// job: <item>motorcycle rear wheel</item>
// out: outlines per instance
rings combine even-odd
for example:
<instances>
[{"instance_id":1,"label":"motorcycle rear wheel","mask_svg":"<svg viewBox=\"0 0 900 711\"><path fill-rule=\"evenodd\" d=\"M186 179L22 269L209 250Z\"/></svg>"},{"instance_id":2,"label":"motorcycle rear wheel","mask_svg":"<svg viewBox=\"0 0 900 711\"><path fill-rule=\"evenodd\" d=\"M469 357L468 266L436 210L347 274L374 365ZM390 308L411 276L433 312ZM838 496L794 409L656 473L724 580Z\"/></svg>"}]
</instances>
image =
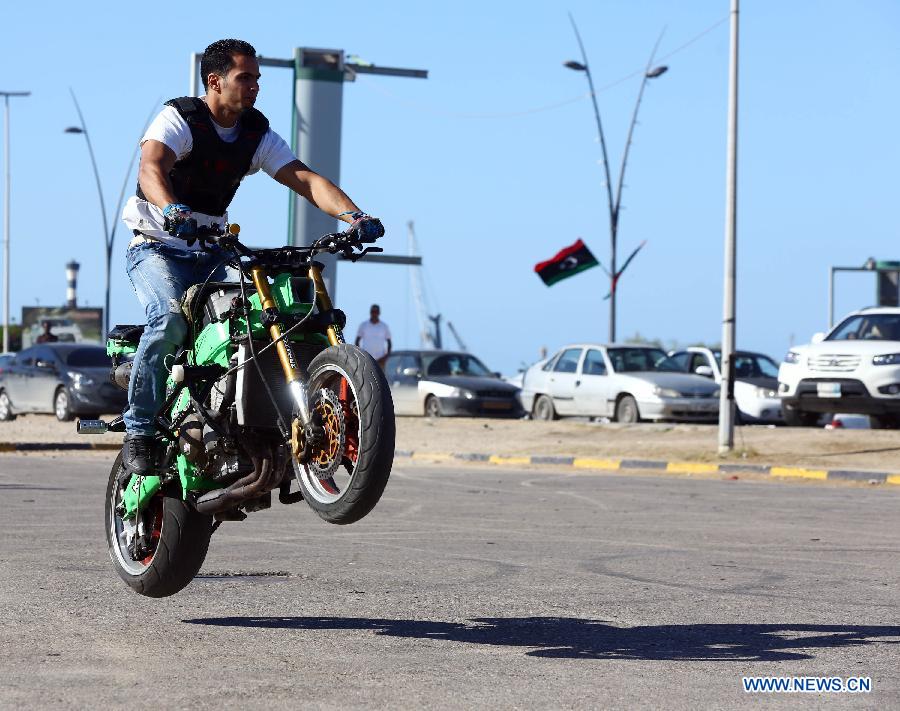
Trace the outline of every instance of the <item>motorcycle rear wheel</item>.
<instances>
[{"instance_id":1,"label":"motorcycle rear wheel","mask_svg":"<svg viewBox=\"0 0 900 711\"><path fill-rule=\"evenodd\" d=\"M119 484L123 458L120 452L111 470L106 492L105 522L109 555L117 573L135 592L148 597L160 598L173 595L188 585L200 569L207 553L212 531L212 517L198 513L186 502L168 493L158 492L142 513L151 529L152 549L142 560L133 560L125 533L126 524L116 513L116 508L122 500L123 487Z\"/></svg>"},{"instance_id":2,"label":"motorcycle rear wheel","mask_svg":"<svg viewBox=\"0 0 900 711\"><path fill-rule=\"evenodd\" d=\"M324 520L336 524L349 524L359 520L369 513L379 501L388 481L393 461L395 442L394 408L389 386L381 368L369 354L353 345L341 344L328 348L317 355L310 364L309 394L311 411L320 415L326 432L325 442L314 454L311 464L301 465L294 459L297 480L306 502Z\"/></svg>"}]
</instances>

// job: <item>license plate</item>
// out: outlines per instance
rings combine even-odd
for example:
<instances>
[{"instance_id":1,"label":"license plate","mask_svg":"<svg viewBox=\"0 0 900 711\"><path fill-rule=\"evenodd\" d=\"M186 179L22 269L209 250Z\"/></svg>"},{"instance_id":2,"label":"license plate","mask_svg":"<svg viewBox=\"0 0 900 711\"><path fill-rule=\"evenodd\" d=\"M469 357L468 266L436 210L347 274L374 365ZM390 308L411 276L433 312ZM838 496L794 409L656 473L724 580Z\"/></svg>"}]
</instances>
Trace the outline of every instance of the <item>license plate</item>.
<instances>
[{"instance_id":1,"label":"license plate","mask_svg":"<svg viewBox=\"0 0 900 711\"><path fill-rule=\"evenodd\" d=\"M817 383L817 395L824 398L828 397L833 398L841 397L841 383Z\"/></svg>"},{"instance_id":2,"label":"license plate","mask_svg":"<svg viewBox=\"0 0 900 711\"><path fill-rule=\"evenodd\" d=\"M511 403L507 402L492 402L488 401L483 403L483 407L486 409L501 410L509 410L511 407Z\"/></svg>"}]
</instances>

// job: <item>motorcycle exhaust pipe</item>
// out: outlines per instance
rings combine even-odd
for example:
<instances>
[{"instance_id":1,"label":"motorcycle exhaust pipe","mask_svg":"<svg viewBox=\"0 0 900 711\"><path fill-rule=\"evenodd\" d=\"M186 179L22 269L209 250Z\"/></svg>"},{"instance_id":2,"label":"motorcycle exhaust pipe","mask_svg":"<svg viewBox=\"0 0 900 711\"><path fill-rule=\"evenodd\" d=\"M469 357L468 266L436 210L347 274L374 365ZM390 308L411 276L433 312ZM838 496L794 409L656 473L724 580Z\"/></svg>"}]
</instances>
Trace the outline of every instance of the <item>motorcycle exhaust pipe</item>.
<instances>
[{"instance_id":1,"label":"motorcycle exhaust pipe","mask_svg":"<svg viewBox=\"0 0 900 711\"><path fill-rule=\"evenodd\" d=\"M212 515L235 507L247 500L255 498L277 487L280 483L279 471L273 464L272 456L261 456L257 453L250 453L255 468L250 474L237 480L226 488L214 490L203 495L196 500L195 507L198 512L207 515Z\"/></svg>"}]
</instances>

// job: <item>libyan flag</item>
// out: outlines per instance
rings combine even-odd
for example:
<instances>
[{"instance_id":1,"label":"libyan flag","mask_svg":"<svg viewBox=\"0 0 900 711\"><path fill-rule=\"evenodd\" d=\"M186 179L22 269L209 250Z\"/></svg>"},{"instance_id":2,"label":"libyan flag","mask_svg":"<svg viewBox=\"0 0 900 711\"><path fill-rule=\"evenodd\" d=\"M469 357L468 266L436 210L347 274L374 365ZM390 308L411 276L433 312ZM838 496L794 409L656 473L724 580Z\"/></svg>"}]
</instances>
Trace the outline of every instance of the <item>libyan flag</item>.
<instances>
[{"instance_id":1,"label":"libyan flag","mask_svg":"<svg viewBox=\"0 0 900 711\"><path fill-rule=\"evenodd\" d=\"M561 250L553 258L535 265L534 270L546 285L550 286L561 280L598 265L599 263L582 240L578 239L574 244Z\"/></svg>"}]
</instances>

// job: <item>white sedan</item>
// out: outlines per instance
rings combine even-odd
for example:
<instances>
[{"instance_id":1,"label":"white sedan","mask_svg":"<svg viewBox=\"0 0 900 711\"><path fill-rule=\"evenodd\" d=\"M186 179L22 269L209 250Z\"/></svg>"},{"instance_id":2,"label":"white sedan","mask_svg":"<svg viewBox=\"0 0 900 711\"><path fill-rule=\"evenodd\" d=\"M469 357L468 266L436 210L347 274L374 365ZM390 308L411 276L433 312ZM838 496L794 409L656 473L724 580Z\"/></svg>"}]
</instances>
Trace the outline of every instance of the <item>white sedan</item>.
<instances>
[{"instance_id":1,"label":"white sedan","mask_svg":"<svg viewBox=\"0 0 900 711\"><path fill-rule=\"evenodd\" d=\"M672 420L711 421L718 418L719 387L707 378L681 372L662 349L647 346L575 344L565 347L551 357L533 365L525 373L520 396L524 409L536 419L554 419L559 416L605 416L620 422L637 422L641 420Z\"/></svg>"},{"instance_id":2,"label":"white sedan","mask_svg":"<svg viewBox=\"0 0 900 711\"><path fill-rule=\"evenodd\" d=\"M734 355L735 387L734 392L736 405L742 422L746 424L755 423L783 423L781 402L777 392L778 384L778 365L770 358L764 354L737 350ZM682 371L696 374L710 378L720 385L722 381L721 364L721 351L698 346L693 346L681 351L670 352L670 356L680 367Z\"/></svg>"}]
</instances>

